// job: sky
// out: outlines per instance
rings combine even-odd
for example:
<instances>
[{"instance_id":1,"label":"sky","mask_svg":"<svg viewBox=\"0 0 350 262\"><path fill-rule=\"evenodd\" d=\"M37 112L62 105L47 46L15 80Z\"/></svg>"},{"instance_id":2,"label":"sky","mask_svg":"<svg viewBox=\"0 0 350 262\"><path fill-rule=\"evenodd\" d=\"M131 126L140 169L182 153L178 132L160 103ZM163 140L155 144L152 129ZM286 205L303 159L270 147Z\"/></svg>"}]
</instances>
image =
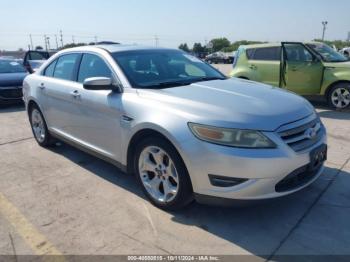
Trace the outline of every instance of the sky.
<instances>
[{"instance_id":1,"label":"sky","mask_svg":"<svg viewBox=\"0 0 350 262\"><path fill-rule=\"evenodd\" d=\"M39 45L44 46L44 34L50 37L50 47L56 47L55 35L59 38L59 31L62 30L64 44L72 42L72 35L75 42L93 42L96 36L98 41L107 40L115 41L127 44L134 43L155 46L157 36L159 46L170 47L176 47L183 42L187 42L190 46L195 42L204 43L215 37L226 37L231 41L243 40L276 41L307 41L322 37L322 21L329 21L326 36L327 40L346 39L350 31L349 0L218 0L54 0L37 0L33 1L23 0L0 0L0 50L16 50L20 48L26 49L30 41L29 34L31 34L34 46Z\"/></svg>"}]
</instances>

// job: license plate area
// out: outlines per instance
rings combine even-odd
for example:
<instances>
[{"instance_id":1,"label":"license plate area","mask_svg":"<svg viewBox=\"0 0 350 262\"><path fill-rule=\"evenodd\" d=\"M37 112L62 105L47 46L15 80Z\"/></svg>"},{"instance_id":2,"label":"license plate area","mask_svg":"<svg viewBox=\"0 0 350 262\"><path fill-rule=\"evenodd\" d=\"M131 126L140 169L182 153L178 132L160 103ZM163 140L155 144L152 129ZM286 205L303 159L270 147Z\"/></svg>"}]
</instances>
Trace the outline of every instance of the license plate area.
<instances>
[{"instance_id":1,"label":"license plate area","mask_svg":"<svg viewBox=\"0 0 350 262\"><path fill-rule=\"evenodd\" d=\"M310 171L314 171L320 168L322 165L327 159L327 145L322 145L318 147L310 152L310 162L309 169Z\"/></svg>"}]
</instances>

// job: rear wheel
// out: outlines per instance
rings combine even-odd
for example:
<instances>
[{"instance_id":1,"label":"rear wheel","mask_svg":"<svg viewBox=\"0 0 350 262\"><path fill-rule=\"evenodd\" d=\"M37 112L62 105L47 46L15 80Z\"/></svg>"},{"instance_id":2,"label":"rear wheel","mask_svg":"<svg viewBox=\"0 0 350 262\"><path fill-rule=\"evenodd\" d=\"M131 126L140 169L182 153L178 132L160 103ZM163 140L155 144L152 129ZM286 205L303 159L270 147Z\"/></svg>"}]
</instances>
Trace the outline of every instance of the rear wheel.
<instances>
[{"instance_id":1,"label":"rear wheel","mask_svg":"<svg viewBox=\"0 0 350 262\"><path fill-rule=\"evenodd\" d=\"M190 179L186 168L180 156L174 147L165 139L158 137L151 137L145 139L138 144L136 149L134 161L134 168L137 179L141 185L144 192L151 202L159 208L170 210L175 210L185 206L193 200L192 188Z\"/></svg>"},{"instance_id":2,"label":"rear wheel","mask_svg":"<svg viewBox=\"0 0 350 262\"><path fill-rule=\"evenodd\" d=\"M37 106L33 105L30 110L29 113L29 117L32 130L34 136L38 144L43 147L47 147L53 145L55 141L54 140L50 134L43 116L40 110Z\"/></svg>"},{"instance_id":3,"label":"rear wheel","mask_svg":"<svg viewBox=\"0 0 350 262\"><path fill-rule=\"evenodd\" d=\"M342 109L347 108L350 104L350 83L340 83L331 88L331 89L328 94L327 98L329 106L336 109Z\"/></svg>"}]
</instances>

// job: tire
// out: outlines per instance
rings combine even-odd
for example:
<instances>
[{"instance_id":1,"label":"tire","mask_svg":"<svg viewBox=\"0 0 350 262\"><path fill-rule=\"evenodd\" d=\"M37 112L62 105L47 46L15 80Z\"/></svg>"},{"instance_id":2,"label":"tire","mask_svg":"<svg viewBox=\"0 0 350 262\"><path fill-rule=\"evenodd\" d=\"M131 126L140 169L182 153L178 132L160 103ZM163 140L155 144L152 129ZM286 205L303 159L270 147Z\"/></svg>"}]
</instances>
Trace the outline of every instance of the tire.
<instances>
[{"instance_id":1,"label":"tire","mask_svg":"<svg viewBox=\"0 0 350 262\"><path fill-rule=\"evenodd\" d=\"M55 144L55 140L51 135L48 130L45 120L42 113L38 107L38 106L34 105L30 107L29 113L29 117L30 123L34 137L38 144L43 147L49 147Z\"/></svg>"},{"instance_id":2,"label":"tire","mask_svg":"<svg viewBox=\"0 0 350 262\"><path fill-rule=\"evenodd\" d=\"M327 98L328 103L331 108L340 110L349 107L350 103L350 83L349 83L343 82L345 83L339 83L332 87L328 93Z\"/></svg>"},{"instance_id":3,"label":"tire","mask_svg":"<svg viewBox=\"0 0 350 262\"><path fill-rule=\"evenodd\" d=\"M142 187L143 191L152 204L164 210L177 210L184 207L193 201L193 193L191 181L189 175L181 157L173 145L165 139L160 137L149 137L146 138L136 145L133 164L134 172L138 181Z\"/></svg>"}]
</instances>

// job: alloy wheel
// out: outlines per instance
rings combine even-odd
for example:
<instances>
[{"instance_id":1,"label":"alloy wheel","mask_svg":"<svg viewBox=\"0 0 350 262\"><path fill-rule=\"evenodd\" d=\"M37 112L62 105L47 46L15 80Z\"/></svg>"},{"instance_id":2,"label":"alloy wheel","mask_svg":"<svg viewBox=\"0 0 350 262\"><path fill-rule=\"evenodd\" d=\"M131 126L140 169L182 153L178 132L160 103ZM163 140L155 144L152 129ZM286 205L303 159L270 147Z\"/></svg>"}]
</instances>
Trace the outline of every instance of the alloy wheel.
<instances>
[{"instance_id":1,"label":"alloy wheel","mask_svg":"<svg viewBox=\"0 0 350 262\"><path fill-rule=\"evenodd\" d=\"M349 90L343 87L339 87L334 90L331 96L331 100L333 104L336 108L342 109L345 108L350 105L350 94Z\"/></svg>"},{"instance_id":2,"label":"alloy wheel","mask_svg":"<svg viewBox=\"0 0 350 262\"><path fill-rule=\"evenodd\" d=\"M168 203L174 200L179 190L179 177L175 165L173 161L167 152L160 148L156 146L149 146L144 148L140 155L138 163L139 173L142 183L145 188L152 198L157 201L161 203Z\"/></svg>"},{"instance_id":3,"label":"alloy wheel","mask_svg":"<svg viewBox=\"0 0 350 262\"><path fill-rule=\"evenodd\" d=\"M32 110L31 115L31 122L35 137L40 143L44 142L46 135L46 130L44 121L39 111L36 108Z\"/></svg>"}]
</instances>

